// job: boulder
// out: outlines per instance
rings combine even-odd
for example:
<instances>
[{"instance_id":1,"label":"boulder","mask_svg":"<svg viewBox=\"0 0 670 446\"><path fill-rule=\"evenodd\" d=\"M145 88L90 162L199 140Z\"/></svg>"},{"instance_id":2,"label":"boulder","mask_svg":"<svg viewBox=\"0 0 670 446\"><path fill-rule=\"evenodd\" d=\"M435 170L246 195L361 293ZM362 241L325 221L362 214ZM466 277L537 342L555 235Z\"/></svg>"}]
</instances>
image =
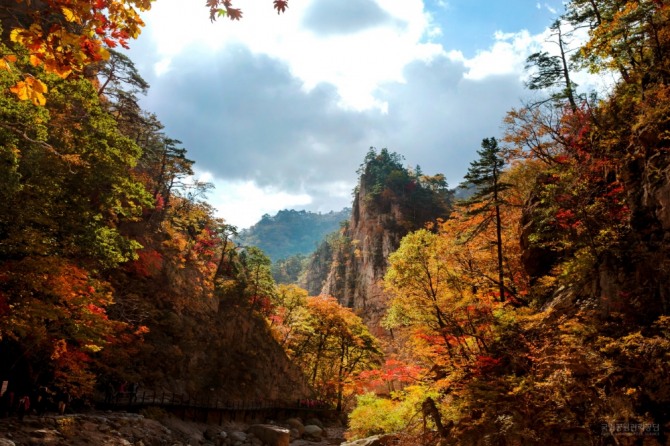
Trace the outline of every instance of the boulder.
<instances>
[{"instance_id":1,"label":"boulder","mask_svg":"<svg viewBox=\"0 0 670 446\"><path fill-rule=\"evenodd\" d=\"M211 441L216 439L217 438L218 438L220 433L218 429L216 429L213 427L207 427L203 434L204 439Z\"/></svg>"},{"instance_id":2,"label":"boulder","mask_svg":"<svg viewBox=\"0 0 670 446\"><path fill-rule=\"evenodd\" d=\"M304 432L305 428L301 420L297 418L290 418L286 420L286 423L292 431L294 429L298 431L298 439Z\"/></svg>"},{"instance_id":3,"label":"boulder","mask_svg":"<svg viewBox=\"0 0 670 446\"><path fill-rule=\"evenodd\" d=\"M245 442L247 438L247 434L244 432L238 431L234 431L229 434L229 437L233 443L238 442Z\"/></svg>"},{"instance_id":4,"label":"boulder","mask_svg":"<svg viewBox=\"0 0 670 446\"><path fill-rule=\"evenodd\" d=\"M289 446L290 434L288 429L273 425L263 424L251 425L247 430L248 433L252 434L259 439L265 444L271 446Z\"/></svg>"},{"instance_id":5,"label":"boulder","mask_svg":"<svg viewBox=\"0 0 670 446\"><path fill-rule=\"evenodd\" d=\"M391 446L399 443L399 439L396 435L390 434L386 434L384 435L378 435L365 438L349 442L341 443L341 446Z\"/></svg>"},{"instance_id":6,"label":"boulder","mask_svg":"<svg viewBox=\"0 0 670 446\"><path fill-rule=\"evenodd\" d=\"M290 437L290 441L297 440L295 439L300 439L302 435L298 429L292 428L291 428L289 432ZM304 432L304 427L303 430Z\"/></svg>"},{"instance_id":7,"label":"boulder","mask_svg":"<svg viewBox=\"0 0 670 446\"><path fill-rule=\"evenodd\" d=\"M315 425L321 428L322 429L324 429L324 425L323 422L316 418L311 418L307 420L306 420L304 424L305 426L310 425Z\"/></svg>"},{"instance_id":8,"label":"boulder","mask_svg":"<svg viewBox=\"0 0 670 446\"><path fill-rule=\"evenodd\" d=\"M324 429L316 425L310 424L305 426L305 430L303 434L303 438L307 440L315 441L319 441L323 438Z\"/></svg>"}]
</instances>

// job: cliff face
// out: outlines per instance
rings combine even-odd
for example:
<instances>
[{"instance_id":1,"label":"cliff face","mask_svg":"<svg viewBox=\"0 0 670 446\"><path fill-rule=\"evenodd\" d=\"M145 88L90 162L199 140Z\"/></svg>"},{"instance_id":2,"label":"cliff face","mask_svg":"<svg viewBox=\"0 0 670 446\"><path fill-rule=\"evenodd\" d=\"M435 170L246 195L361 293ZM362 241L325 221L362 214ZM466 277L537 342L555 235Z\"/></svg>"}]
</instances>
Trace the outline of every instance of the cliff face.
<instances>
[{"instance_id":1,"label":"cliff face","mask_svg":"<svg viewBox=\"0 0 670 446\"><path fill-rule=\"evenodd\" d=\"M670 165L666 157L645 156L627 164L622 173L627 192L627 202L630 208L630 231L623 244L625 255L615 252L609 253L600 266L594 286L606 311L619 311L632 302L638 315L643 323L655 320L659 314L667 314L670 310L670 288L667 283L670 278Z\"/></svg>"},{"instance_id":2,"label":"cliff face","mask_svg":"<svg viewBox=\"0 0 670 446\"><path fill-rule=\"evenodd\" d=\"M143 387L193 395L215 396L225 401L240 400L244 401L281 399L292 400L306 397L310 394L300 371L292 364L279 344L274 340L265 321L244 306L227 299L218 301L212 298L198 308L176 310L172 308L163 308L152 326L139 356L137 372L141 378Z\"/></svg>"},{"instance_id":3,"label":"cliff face","mask_svg":"<svg viewBox=\"0 0 670 446\"><path fill-rule=\"evenodd\" d=\"M352 216L349 225L343 232L343 240L333 254L333 260L320 294L335 296L341 304L356 309L376 336L383 334L381 323L389 298L383 289L381 283L387 268L387 257L398 248L401 239L409 231L397 223L403 218L399 205L394 202L384 213L366 203L365 197L367 192L365 185L361 184L359 191L354 200Z\"/></svg>"},{"instance_id":4,"label":"cliff face","mask_svg":"<svg viewBox=\"0 0 670 446\"><path fill-rule=\"evenodd\" d=\"M566 277L569 286L552 294L551 289L541 298L547 306L578 307L575 303L580 302L597 311L601 318L607 318L614 314L624 314L632 323L646 325L670 311L670 180L670 164L658 140L648 141L638 135L630 137L637 143L633 146L646 148L631 159L623 160L616 170L622 193L617 199L623 211L617 222L617 215L606 214L586 221L585 226L590 234L609 234L596 240L589 251L583 249L584 241L579 245L577 236L562 244L555 222L546 223L546 195L542 196L551 180L550 175L537 178L533 193L525 205L522 219L523 231L521 235L522 260L532 282L551 273L553 267L572 262L581 254L588 252L592 259L587 270ZM602 175L602 184L606 181L608 175ZM609 204L617 201L608 197Z\"/></svg>"}]
</instances>

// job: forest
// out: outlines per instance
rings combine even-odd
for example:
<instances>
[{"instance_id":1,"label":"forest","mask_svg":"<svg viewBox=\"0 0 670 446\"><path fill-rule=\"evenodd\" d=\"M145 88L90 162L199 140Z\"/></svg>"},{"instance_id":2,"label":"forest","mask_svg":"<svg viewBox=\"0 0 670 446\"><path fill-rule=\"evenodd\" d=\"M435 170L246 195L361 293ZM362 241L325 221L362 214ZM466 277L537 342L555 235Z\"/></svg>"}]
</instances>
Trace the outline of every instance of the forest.
<instances>
[{"instance_id":1,"label":"forest","mask_svg":"<svg viewBox=\"0 0 670 446\"><path fill-rule=\"evenodd\" d=\"M664 445L670 437L670 0L568 0L565 14L550 26L560 55L538 52L527 59L528 87L542 98L508 110L501 139L481 134L481 145L460 189L471 191L460 200L441 174L430 175L404 165L404 157L387 149L371 149L361 163L351 218L304 263L316 285L276 284L271 260L259 247L236 245L237 229L218 216L205 197L211 185L193 180L193 163L181 142L168 135L157 116L139 107L140 97L149 87L129 57L114 49L137 37L148 0L54 0L0 5L0 378L19 394L44 385L67 392L81 403L93 404L108 383L137 382L144 386L193 393L209 391L234 399L314 398L348 415L348 439L391 433L399 444L472 445ZM572 74L582 70L611 73L617 80L610 92L581 92ZM229 0L207 2L213 17L242 18ZM566 29L587 29L589 38L578 48L567 48ZM360 286L375 286L374 319L366 311L372 304ZM287 1L274 0L276 11L285 13ZM364 284L359 277L378 277L374 284Z\"/></svg>"}]
</instances>

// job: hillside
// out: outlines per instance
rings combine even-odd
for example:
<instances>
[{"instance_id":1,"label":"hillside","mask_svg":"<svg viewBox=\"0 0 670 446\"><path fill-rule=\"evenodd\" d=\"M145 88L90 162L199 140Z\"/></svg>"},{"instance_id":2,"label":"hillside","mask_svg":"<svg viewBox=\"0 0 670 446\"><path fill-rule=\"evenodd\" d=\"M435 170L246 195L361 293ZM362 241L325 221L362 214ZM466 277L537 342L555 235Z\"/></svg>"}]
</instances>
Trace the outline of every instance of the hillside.
<instances>
[{"instance_id":1,"label":"hillside","mask_svg":"<svg viewBox=\"0 0 670 446\"><path fill-rule=\"evenodd\" d=\"M316 213L307 211L283 210L272 216L265 214L260 221L249 228L242 230L236 240L240 244L244 246L256 246L265 252L272 261L283 259L299 254L307 255L313 252L326 235L338 229L341 223L349 218L351 210L346 208L340 211L324 213Z\"/></svg>"}]
</instances>

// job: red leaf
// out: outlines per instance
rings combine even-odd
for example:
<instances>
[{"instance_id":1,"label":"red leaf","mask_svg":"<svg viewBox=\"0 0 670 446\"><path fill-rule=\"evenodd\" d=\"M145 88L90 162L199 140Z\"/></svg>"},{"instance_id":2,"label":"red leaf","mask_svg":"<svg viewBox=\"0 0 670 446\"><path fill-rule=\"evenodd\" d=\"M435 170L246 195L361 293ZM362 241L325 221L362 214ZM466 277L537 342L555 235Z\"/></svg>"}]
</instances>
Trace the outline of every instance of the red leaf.
<instances>
[{"instance_id":1,"label":"red leaf","mask_svg":"<svg viewBox=\"0 0 670 446\"><path fill-rule=\"evenodd\" d=\"M240 20L242 16L242 12L240 9L234 8L227 8L227 13L228 17L232 20Z\"/></svg>"},{"instance_id":2,"label":"red leaf","mask_svg":"<svg viewBox=\"0 0 670 446\"><path fill-rule=\"evenodd\" d=\"M277 10L278 14L281 13L285 12L285 11L288 7L288 0L274 0L274 8Z\"/></svg>"}]
</instances>

